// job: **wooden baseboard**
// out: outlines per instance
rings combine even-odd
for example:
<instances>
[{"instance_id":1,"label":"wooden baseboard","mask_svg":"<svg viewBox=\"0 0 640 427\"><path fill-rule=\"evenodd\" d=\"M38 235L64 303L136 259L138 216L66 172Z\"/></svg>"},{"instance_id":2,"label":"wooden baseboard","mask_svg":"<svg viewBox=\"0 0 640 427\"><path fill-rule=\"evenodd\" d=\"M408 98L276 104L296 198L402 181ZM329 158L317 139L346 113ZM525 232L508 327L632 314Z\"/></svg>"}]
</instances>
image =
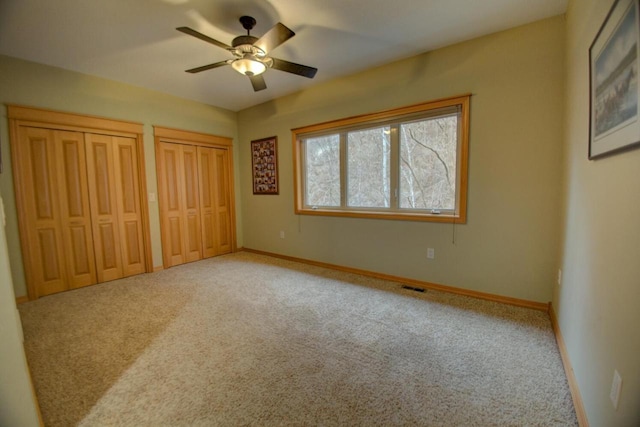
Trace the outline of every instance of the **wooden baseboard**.
<instances>
[{"instance_id":1,"label":"wooden baseboard","mask_svg":"<svg viewBox=\"0 0 640 427\"><path fill-rule=\"evenodd\" d=\"M160 266L154 266L153 268L153 272L155 272L160 271L164 269L163 265L158 265Z\"/></svg>"},{"instance_id":2,"label":"wooden baseboard","mask_svg":"<svg viewBox=\"0 0 640 427\"><path fill-rule=\"evenodd\" d=\"M16 297L16 304L20 304L25 303L29 301L29 297L27 296L19 296L21 297Z\"/></svg>"},{"instance_id":3,"label":"wooden baseboard","mask_svg":"<svg viewBox=\"0 0 640 427\"><path fill-rule=\"evenodd\" d=\"M242 251L264 255L273 257L341 271L406 284L423 288L476 298L510 305L528 308L546 312L549 310L549 304L480 292L443 285L412 279L379 273L348 267L321 262L268 252L247 248L242 248Z\"/></svg>"},{"instance_id":4,"label":"wooden baseboard","mask_svg":"<svg viewBox=\"0 0 640 427\"><path fill-rule=\"evenodd\" d=\"M551 303L549 303L549 314L552 326L556 339L565 372L573 401L579 426L584 427L589 427L588 421L581 396L575 376L567 351L566 347L555 312Z\"/></svg>"}]
</instances>

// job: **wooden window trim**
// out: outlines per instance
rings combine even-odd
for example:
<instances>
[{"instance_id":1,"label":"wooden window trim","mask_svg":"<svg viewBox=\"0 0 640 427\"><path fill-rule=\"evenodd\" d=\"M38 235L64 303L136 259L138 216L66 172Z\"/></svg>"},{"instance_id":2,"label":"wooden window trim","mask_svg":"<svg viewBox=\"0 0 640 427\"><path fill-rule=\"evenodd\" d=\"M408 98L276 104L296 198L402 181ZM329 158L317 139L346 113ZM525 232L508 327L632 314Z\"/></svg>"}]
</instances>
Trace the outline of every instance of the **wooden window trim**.
<instances>
[{"instance_id":1,"label":"wooden window trim","mask_svg":"<svg viewBox=\"0 0 640 427\"><path fill-rule=\"evenodd\" d=\"M424 103L368 114L355 116L292 129L292 134L294 169L294 210L296 214L322 216L329 216L420 221L451 223L466 223L467 217L468 160L469 148L469 110L471 94L463 94L455 97L440 99ZM457 211L452 214L446 214L416 213L409 210L365 209L352 210L345 207L329 208L311 208L304 205L303 163L304 163L301 137L309 134L325 132L335 129L340 131L344 128L366 124L374 124L413 114L450 107L459 105L461 109L459 126L460 132L460 152L457 160L459 185L457 197Z\"/></svg>"}]
</instances>

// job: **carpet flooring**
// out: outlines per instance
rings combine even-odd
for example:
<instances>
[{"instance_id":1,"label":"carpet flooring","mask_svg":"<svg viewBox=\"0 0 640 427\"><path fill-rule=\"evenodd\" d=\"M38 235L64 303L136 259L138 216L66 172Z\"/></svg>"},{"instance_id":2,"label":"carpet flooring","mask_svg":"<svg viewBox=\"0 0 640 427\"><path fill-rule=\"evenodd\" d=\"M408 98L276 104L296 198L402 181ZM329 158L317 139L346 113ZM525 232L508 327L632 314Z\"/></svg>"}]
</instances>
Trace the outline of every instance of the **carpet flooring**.
<instances>
[{"instance_id":1,"label":"carpet flooring","mask_svg":"<svg viewBox=\"0 0 640 427\"><path fill-rule=\"evenodd\" d=\"M402 289L399 284L249 253L241 252L46 297L19 306L25 337L25 349L46 426L180 426L291 425L558 426L578 425L573 404L547 313L434 291L419 293Z\"/></svg>"}]
</instances>

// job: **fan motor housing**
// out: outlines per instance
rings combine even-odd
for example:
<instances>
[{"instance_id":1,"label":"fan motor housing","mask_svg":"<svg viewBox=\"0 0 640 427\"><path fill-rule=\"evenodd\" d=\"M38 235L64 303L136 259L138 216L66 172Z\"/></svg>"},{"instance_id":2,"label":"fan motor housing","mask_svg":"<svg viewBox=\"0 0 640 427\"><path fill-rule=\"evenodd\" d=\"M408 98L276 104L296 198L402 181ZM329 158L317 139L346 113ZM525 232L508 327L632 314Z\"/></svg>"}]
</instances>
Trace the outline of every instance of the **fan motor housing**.
<instances>
[{"instance_id":1,"label":"fan motor housing","mask_svg":"<svg viewBox=\"0 0 640 427\"><path fill-rule=\"evenodd\" d=\"M236 48L237 47L243 45L253 45L258 39L259 38L253 36L247 35L242 35L233 39L232 43L232 47Z\"/></svg>"}]
</instances>

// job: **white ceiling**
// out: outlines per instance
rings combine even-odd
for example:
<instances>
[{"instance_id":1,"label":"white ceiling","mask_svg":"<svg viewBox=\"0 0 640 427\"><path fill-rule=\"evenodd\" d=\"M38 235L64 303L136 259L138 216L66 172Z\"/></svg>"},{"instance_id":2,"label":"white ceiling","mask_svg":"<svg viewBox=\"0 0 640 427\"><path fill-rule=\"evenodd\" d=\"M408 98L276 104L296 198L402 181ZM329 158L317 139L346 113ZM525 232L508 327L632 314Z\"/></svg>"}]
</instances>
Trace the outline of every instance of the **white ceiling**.
<instances>
[{"instance_id":1,"label":"white ceiling","mask_svg":"<svg viewBox=\"0 0 640 427\"><path fill-rule=\"evenodd\" d=\"M472 38L564 13L568 0L0 0L0 53L11 56L110 79L237 111L302 89L321 82ZM186 74L183 70L231 58L231 54L222 49L176 31L175 27L186 26L227 44L237 35L246 34L238 20L241 15L252 15L258 22L251 34L259 37L279 21L293 30L297 35L272 51L270 56L319 68L314 80L271 69L264 73L267 90L254 92L248 79L227 66L195 74Z\"/></svg>"}]
</instances>

